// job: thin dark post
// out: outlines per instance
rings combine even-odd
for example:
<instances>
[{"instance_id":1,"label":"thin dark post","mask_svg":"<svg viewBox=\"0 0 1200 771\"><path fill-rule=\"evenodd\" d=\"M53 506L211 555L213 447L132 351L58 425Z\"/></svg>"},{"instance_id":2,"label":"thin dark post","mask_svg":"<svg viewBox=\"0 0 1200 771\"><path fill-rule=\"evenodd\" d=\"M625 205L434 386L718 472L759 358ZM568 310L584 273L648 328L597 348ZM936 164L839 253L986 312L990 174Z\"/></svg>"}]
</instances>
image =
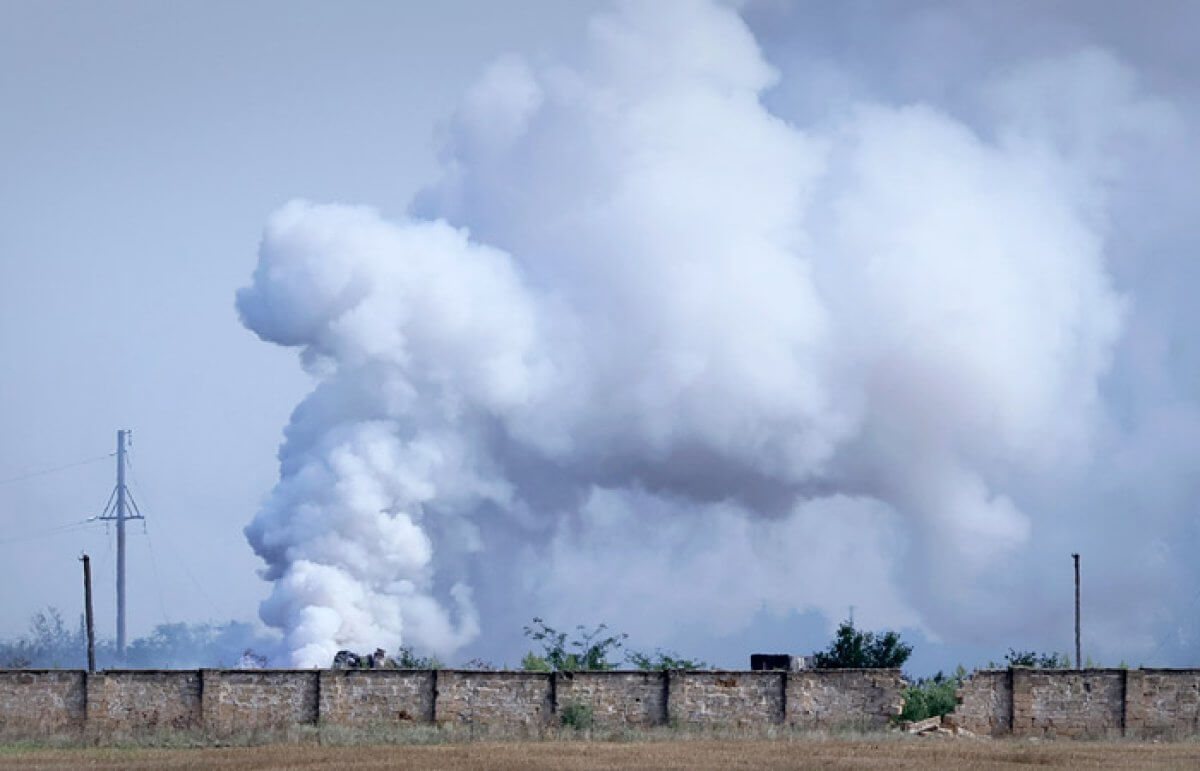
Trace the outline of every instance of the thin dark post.
<instances>
[{"instance_id":1,"label":"thin dark post","mask_svg":"<svg viewBox=\"0 0 1200 771\"><path fill-rule=\"evenodd\" d=\"M1075 588L1075 651L1076 669L1082 669L1081 648L1080 605L1080 555L1077 553L1073 553Z\"/></svg>"},{"instance_id":2,"label":"thin dark post","mask_svg":"<svg viewBox=\"0 0 1200 771\"><path fill-rule=\"evenodd\" d=\"M85 552L81 558L83 564L85 597L85 614L87 641L87 650L88 672L95 672L94 622L91 581L90 558Z\"/></svg>"}]
</instances>

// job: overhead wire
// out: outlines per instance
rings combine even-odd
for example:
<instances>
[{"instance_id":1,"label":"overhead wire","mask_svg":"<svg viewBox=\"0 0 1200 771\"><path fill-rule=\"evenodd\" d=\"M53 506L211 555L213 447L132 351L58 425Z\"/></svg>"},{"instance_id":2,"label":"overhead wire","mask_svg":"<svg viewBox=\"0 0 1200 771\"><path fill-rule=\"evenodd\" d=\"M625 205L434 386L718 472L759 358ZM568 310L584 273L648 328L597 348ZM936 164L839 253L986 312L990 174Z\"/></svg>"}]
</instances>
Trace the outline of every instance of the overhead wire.
<instances>
[{"instance_id":1,"label":"overhead wire","mask_svg":"<svg viewBox=\"0 0 1200 771\"><path fill-rule=\"evenodd\" d=\"M1179 628L1178 627L1169 631L1162 639L1147 659L1148 662L1152 662L1156 656L1160 653L1173 636L1179 635ZM1186 610L1184 615L1190 617L1198 602L1200 602L1200 589L1194 595Z\"/></svg>"},{"instance_id":2,"label":"overhead wire","mask_svg":"<svg viewBox=\"0 0 1200 771\"><path fill-rule=\"evenodd\" d=\"M147 548L150 560L158 604L162 618L167 623L171 623L171 619L166 609L166 605L162 591L162 581L151 539L148 531L147 520L141 512L131 491L127 490L128 499L136 514L142 521L143 534L146 536ZM142 488L135 475L131 454L127 449L126 458L130 479L138 489L139 493L142 493Z\"/></svg>"},{"instance_id":3,"label":"overhead wire","mask_svg":"<svg viewBox=\"0 0 1200 771\"><path fill-rule=\"evenodd\" d=\"M0 539L0 545L22 542L57 535L93 529L99 529L99 523L92 518L59 524L43 530L24 533Z\"/></svg>"},{"instance_id":4,"label":"overhead wire","mask_svg":"<svg viewBox=\"0 0 1200 771\"><path fill-rule=\"evenodd\" d=\"M196 588L200 595L219 618L222 613L202 584L194 575L171 540L164 531L159 531L163 541L175 557L175 561ZM134 469L134 465L130 456L131 454L127 451L126 458L130 479L138 492L153 510L152 504L147 497ZM149 545L149 537L145 519L143 518L143 529Z\"/></svg>"},{"instance_id":5,"label":"overhead wire","mask_svg":"<svg viewBox=\"0 0 1200 771\"><path fill-rule=\"evenodd\" d=\"M116 453L109 453L107 454L48 468L43 469L3 479L0 479L0 485L25 480L74 468L107 459L113 457Z\"/></svg>"}]
</instances>

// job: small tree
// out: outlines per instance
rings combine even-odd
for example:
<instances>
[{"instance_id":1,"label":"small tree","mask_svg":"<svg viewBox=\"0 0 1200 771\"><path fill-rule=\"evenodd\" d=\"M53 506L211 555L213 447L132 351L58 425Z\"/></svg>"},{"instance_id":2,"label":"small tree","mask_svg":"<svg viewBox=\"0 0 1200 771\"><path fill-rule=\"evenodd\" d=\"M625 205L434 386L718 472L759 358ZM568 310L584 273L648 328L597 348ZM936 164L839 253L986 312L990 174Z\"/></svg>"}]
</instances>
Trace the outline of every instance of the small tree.
<instances>
[{"instance_id":1,"label":"small tree","mask_svg":"<svg viewBox=\"0 0 1200 771\"><path fill-rule=\"evenodd\" d=\"M442 668L444 664L435 656L420 656L416 654L411 646L400 646L393 660L397 668L404 669L416 669L425 670Z\"/></svg>"},{"instance_id":2,"label":"small tree","mask_svg":"<svg viewBox=\"0 0 1200 771\"><path fill-rule=\"evenodd\" d=\"M685 670L699 670L708 668L708 664L702 661L685 658L676 652L657 649L652 655L631 650L627 655L627 661L639 670L650 671Z\"/></svg>"},{"instance_id":3,"label":"small tree","mask_svg":"<svg viewBox=\"0 0 1200 771\"><path fill-rule=\"evenodd\" d=\"M844 621L838 628L834 639L826 651L815 653L815 667L826 669L855 668L899 668L907 661L912 652L912 647L901 641L899 634L890 630L879 634L857 630L850 621Z\"/></svg>"},{"instance_id":4,"label":"small tree","mask_svg":"<svg viewBox=\"0 0 1200 771\"><path fill-rule=\"evenodd\" d=\"M524 634L532 640L541 643L543 650L542 657L530 652L523 661L523 668L536 670L542 663L552 671L613 670L616 665L608 661L608 657L621 648L624 640L628 638L627 634L612 635L607 633L607 625L602 623L589 631L582 624L576 627L578 638L568 641L568 634L548 626L542 618L534 617L532 626L524 626Z\"/></svg>"}]
</instances>

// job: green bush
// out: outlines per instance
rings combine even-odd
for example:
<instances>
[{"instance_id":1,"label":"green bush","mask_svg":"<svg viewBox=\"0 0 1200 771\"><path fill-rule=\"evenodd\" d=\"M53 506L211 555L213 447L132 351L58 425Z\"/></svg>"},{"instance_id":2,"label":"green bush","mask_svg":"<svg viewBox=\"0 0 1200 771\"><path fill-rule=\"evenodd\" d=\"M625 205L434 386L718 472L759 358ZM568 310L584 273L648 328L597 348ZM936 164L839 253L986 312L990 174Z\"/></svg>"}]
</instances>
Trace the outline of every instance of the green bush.
<instances>
[{"instance_id":1,"label":"green bush","mask_svg":"<svg viewBox=\"0 0 1200 771\"><path fill-rule=\"evenodd\" d=\"M551 672L552 668L548 661L543 657L539 656L532 652L527 652L523 658L521 664L521 668L526 671L539 672Z\"/></svg>"},{"instance_id":2,"label":"green bush","mask_svg":"<svg viewBox=\"0 0 1200 771\"><path fill-rule=\"evenodd\" d=\"M564 706L560 712L560 718L561 724L565 727L569 727L579 730L586 730L592 728L594 721L594 714L591 706L583 704L569 704Z\"/></svg>"},{"instance_id":3,"label":"green bush","mask_svg":"<svg viewBox=\"0 0 1200 771\"><path fill-rule=\"evenodd\" d=\"M954 675L949 677L939 672L931 678L921 678L906 689L904 707L900 716L902 720L917 721L936 716L943 716L953 711L957 704L956 691L961 685L966 675L965 670L960 666Z\"/></svg>"}]
</instances>

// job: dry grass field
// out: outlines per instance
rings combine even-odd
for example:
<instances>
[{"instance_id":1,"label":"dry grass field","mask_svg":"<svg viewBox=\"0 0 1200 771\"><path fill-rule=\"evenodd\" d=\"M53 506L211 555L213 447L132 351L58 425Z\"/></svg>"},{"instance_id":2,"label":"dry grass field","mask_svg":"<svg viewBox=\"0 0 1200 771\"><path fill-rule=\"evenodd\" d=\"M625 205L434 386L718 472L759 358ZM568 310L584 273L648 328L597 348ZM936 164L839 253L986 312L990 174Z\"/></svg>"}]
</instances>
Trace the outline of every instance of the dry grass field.
<instances>
[{"instance_id":1,"label":"dry grass field","mask_svg":"<svg viewBox=\"0 0 1200 771\"><path fill-rule=\"evenodd\" d=\"M1114 769L1200 769L1200 743L1154 743L936 739L888 736L877 739L744 741L685 740L641 742L601 742L565 741L338 747L306 745L176 749L27 749L0 746L0 769L221 769L231 771L249 769L444 769L455 771L470 769L553 769L561 771L592 769L948 769L1079 768Z\"/></svg>"}]
</instances>

